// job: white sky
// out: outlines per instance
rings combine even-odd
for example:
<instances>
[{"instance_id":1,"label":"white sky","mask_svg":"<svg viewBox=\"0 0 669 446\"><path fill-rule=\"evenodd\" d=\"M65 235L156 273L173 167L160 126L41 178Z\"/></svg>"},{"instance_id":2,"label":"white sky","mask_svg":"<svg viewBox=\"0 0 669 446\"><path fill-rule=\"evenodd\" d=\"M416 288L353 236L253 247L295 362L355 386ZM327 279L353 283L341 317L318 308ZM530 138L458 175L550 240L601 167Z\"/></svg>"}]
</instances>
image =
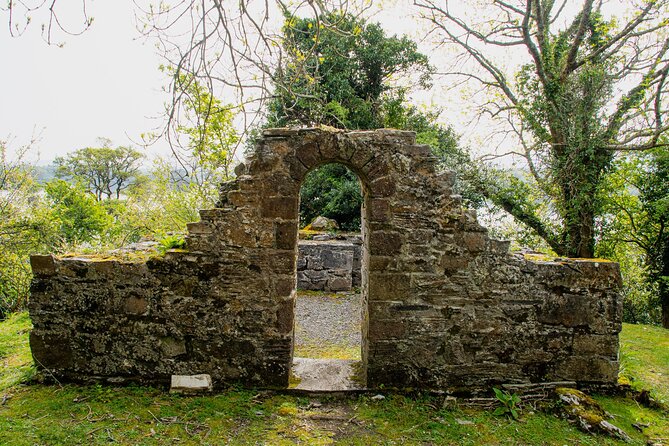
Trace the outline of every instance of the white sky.
<instances>
[{"instance_id":1,"label":"white sky","mask_svg":"<svg viewBox=\"0 0 669 446\"><path fill-rule=\"evenodd\" d=\"M45 13L36 14L30 27L19 37L11 37L7 25L7 14L0 12L0 58L5 62L0 72L0 139L11 140L10 148L26 144L33 135L40 137L35 147L39 152L39 164L48 164L57 156L87 146L95 146L99 137L110 138L115 145L134 145L141 141L140 134L154 130L163 122L161 117L168 95L161 90L168 80L158 69L162 61L151 44L140 37L135 27L132 0L99 1L89 0L87 13L95 19L90 29L80 36L67 36L57 32L55 41L65 41L64 48L46 44L42 37L40 26L45 19ZM409 34L411 38L418 36L416 21L398 16L398 10L406 10L411 2L405 0L391 0L371 19L381 21L389 34ZM77 24L82 21L81 1L58 2L59 17L66 21L68 29L78 30ZM438 92L424 93L417 95L420 101L433 105L443 101ZM149 149L149 153L166 154L169 150L165 142L161 141ZM456 116L464 111L457 108Z\"/></svg>"},{"instance_id":2,"label":"white sky","mask_svg":"<svg viewBox=\"0 0 669 446\"><path fill-rule=\"evenodd\" d=\"M143 41L135 27L133 0L88 0L88 15L94 17L93 26L80 37L55 35L66 42L63 48L47 45L42 38L39 26L45 17L35 17L32 24L21 37L11 38L7 25L7 14L0 11L0 57L3 62L0 71L0 139L11 139L13 148L27 143L33 135L42 135L38 143L40 165L50 163L55 157L86 146L95 146L97 137L110 138L115 145L131 145L141 141L140 134L154 130L164 122L161 117L168 95L161 90L169 79L157 69L162 62L152 45ZM475 115L470 108L473 92L466 90L453 91L448 89L449 79L435 80L438 84L432 91L414 94L412 99L445 109L442 117L464 136L462 142L469 145L478 153L494 150L489 141L479 134L486 124L472 119ZM407 14L411 0L386 0L378 13L370 19L381 22L389 35L406 33L414 39L425 35L425 29L418 29L417 19ZM81 0L58 2L61 17L72 22L81 20ZM420 46L437 65L453 57L444 48L429 51L429 41ZM150 154L166 154L169 150L165 142L160 142L148 149ZM457 8L457 2L453 1L452 7Z\"/></svg>"},{"instance_id":3,"label":"white sky","mask_svg":"<svg viewBox=\"0 0 669 446\"><path fill-rule=\"evenodd\" d=\"M140 140L140 134L154 129L162 121L150 118L160 116L167 96L161 92L161 86L166 84L166 77L157 69L161 62L151 45L137 38L131 0L90 1L88 12L94 19L93 26L83 35L76 37L57 35L67 42L63 48L48 45L42 40L39 23L35 21L22 36L13 39L9 33L6 14L0 11L0 58L3 62L0 71L0 139L13 138L14 146L27 143L33 134L42 134L37 147L40 153L39 164L48 163L55 157L79 148L95 145L98 137L110 138L115 145L128 145ZM62 16L79 20L81 16L81 3L62 1ZM165 143L150 150L166 151Z\"/></svg>"}]
</instances>

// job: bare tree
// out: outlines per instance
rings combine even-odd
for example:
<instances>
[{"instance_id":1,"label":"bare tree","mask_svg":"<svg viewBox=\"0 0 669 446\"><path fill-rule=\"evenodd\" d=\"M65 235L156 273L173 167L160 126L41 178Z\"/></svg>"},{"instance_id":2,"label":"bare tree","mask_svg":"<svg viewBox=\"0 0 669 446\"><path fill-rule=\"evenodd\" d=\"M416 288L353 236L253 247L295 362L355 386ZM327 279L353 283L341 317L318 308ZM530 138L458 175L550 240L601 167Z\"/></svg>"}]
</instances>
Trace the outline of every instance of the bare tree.
<instances>
[{"instance_id":1,"label":"bare tree","mask_svg":"<svg viewBox=\"0 0 669 446\"><path fill-rule=\"evenodd\" d=\"M140 32L155 44L172 76L169 88L172 98L166 106L166 125L152 134L166 137L178 159L185 148L180 145L178 137L181 119L187 115L187 104L192 101L193 84L199 85L226 104L236 104L241 121L238 125L245 132L258 124L266 100L279 92L298 98L310 96L305 91L293 89L297 79L303 79L309 75L306 69L302 70L294 55L287 55L283 42L284 27L291 27L291 18L298 16L315 18L319 29L338 29L337 24L326 18L331 10L358 17L372 6L367 1L353 7L347 0L305 0L294 2L279 0L250 1L244 0L231 2L218 0L176 0L169 2L150 0L145 2L135 1L135 12ZM14 35L21 34L36 16L40 15L43 35L50 44L56 31L68 34L79 34L87 29L92 22L87 13L87 0L81 0L84 25L82 29L71 29L61 20L58 0L11 0L5 10L9 11L9 25ZM222 111L213 106L203 117ZM303 54L303 60L319 60L311 54ZM205 119L200 123L206 127L209 122ZM243 136L237 144L243 143Z\"/></svg>"},{"instance_id":2,"label":"bare tree","mask_svg":"<svg viewBox=\"0 0 669 446\"><path fill-rule=\"evenodd\" d=\"M7 6L0 6L0 10L8 13L8 25L11 36L20 36L34 21L38 21L41 31L42 37L49 45L53 44L62 45L61 41L53 40L61 33L68 36L82 35L93 24L93 17L88 16L87 5L87 0L79 0L80 6L80 12L77 18L78 23L72 23L73 17L62 18L61 9L62 4L55 0L8 0Z\"/></svg>"},{"instance_id":3,"label":"bare tree","mask_svg":"<svg viewBox=\"0 0 669 446\"><path fill-rule=\"evenodd\" d=\"M234 2L186 0L167 6L154 5L139 9L140 28L144 35L155 40L159 50L169 66L174 68L170 89L172 97L167 109L168 126L164 130L165 136L172 142L193 83L197 83L225 102L234 102L238 105L242 122L239 126L245 131L258 124L266 101L279 92L298 98L311 97L303 90L295 89L296 80L305 78L309 73L296 62L294 56L287 54L283 44L284 27L291 27L291 18L299 16L314 17L319 29L337 29L337 24L325 18L332 11L350 12L355 15L361 14L370 6L350 7L347 0L286 2L279 0L267 0L260 2L245 0ZM314 60L311 54L303 54L303 60ZM289 63L291 70L285 70Z\"/></svg>"},{"instance_id":4,"label":"bare tree","mask_svg":"<svg viewBox=\"0 0 669 446\"><path fill-rule=\"evenodd\" d=\"M572 1L568 0L493 0L489 9L480 10L468 1L446 2L431 0L415 0L415 4L432 27L431 31L441 45L457 47L460 56L444 72L487 91L489 99L480 106L479 112L503 124L503 131L511 135L512 145L503 155L516 155L523 159L532 175L535 188L552 214L547 217L536 213L536 202L527 199L527 188L512 179L503 188L493 182L481 185L482 191L503 208L536 231L560 255L592 257L594 253L595 221L599 211L599 196L602 177L619 151L644 150L662 145L661 135L669 129L667 110L669 63L668 0L641 0L625 3L630 13L629 19L617 21L607 16L603 0ZM503 62L519 56L524 61L518 72L509 75Z\"/></svg>"}]
</instances>

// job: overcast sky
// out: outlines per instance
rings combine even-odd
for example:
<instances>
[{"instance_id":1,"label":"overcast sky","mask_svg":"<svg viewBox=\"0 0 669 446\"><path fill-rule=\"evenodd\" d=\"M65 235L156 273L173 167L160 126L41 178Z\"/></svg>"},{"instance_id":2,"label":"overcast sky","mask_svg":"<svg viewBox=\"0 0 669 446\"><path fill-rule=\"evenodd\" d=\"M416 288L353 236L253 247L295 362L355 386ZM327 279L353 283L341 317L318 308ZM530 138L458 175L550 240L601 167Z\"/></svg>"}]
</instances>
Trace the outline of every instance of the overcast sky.
<instances>
[{"instance_id":1,"label":"overcast sky","mask_svg":"<svg viewBox=\"0 0 669 446\"><path fill-rule=\"evenodd\" d=\"M98 137L110 138L115 145L136 145L142 133L152 131L163 122L160 117L168 97L161 89L169 80L157 69L162 62L150 42L145 42L135 28L132 0L99 1L87 0L88 14L95 19L91 28L82 35L74 37L56 33L56 40L65 42L64 47L48 46L42 38L40 25L46 18L46 12L35 13L30 27L20 37L11 37L7 25L7 13L0 13L0 55L4 61L0 76L0 140L11 140L10 148L15 148L28 142L34 134L40 136L35 148L39 150L39 164L50 163L55 157L86 146L95 146ZM372 19L381 21L390 35L408 33L417 26L410 20L398 20L397 10L409 8L407 0L392 0ZM66 21L68 29L76 30L82 19L80 1L58 2L60 18ZM148 149L150 153L167 153L169 149L164 141ZM429 95L421 94L421 101L430 103L435 100Z\"/></svg>"},{"instance_id":2,"label":"overcast sky","mask_svg":"<svg viewBox=\"0 0 669 446\"><path fill-rule=\"evenodd\" d=\"M162 121L153 119L161 114L166 97L160 87L166 83L166 77L157 69L161 62L150 45L137 38L131 0L90 1L88 13L94 17L93 26L82 36L65 38L65 47L49 46L42 40L39 23L34 23L22 36L13 38L9 35L6 14L1 13L0 42L0 55L2 62L0 73L0 139L14 138L14 146L28 142L33 133L42 135L38 145L41 163L49 163L54 157L79 148L95 145L98 137L110 138L116 145L128 145L139 139L141 133L150 131ZM80 19L80 3L76 2L61 2L63 16ZM74 8L68 13L68 3ZM160 152L160 146L150 150Z\"/></svg>"},{"instance_id":3,"label":"overcast sky","mask_svg":"<svg viewBox=\"0 0 669 446\"><path fill-rule=\"evenodd\" d=\"M150 42L146 43L135 29L133 0L87 0L88 14L94 18L93 26L80 37L57 35L66 45L62 48L47 45L41 37L40 23L45 19L36 15L32 24L22 36L11 38L7 25L7 14L0 11L0 55L2 62L0 73L0 140L10 140L10 148L27 143L33 135L42 135L35 148L39 150L41 164L50 163L55 157L86 146L95 146L97 137L109 138L117 145L134 145L141 140L140 135L155 129L163 123L161 115L168 97L161 89L169 80L158 69L161 62ZM412 94L413 100L443 109L442 119L451 124L463 135L462 142L479 152L491 150L489 141L477 135L486 124L473 119L471 91L451 91L448 87L454 80L446 78L437 80L432 91ZM390 35L406 33L415 38L425 35L425 31L409 13L410 0L386 0L372 19L380 21ZM58 2L61 19L70 21L68 29L77 29L72 22L82 22L81 1ZM421 44L421 50L430 55L432 62L439 66L454 56L442 48L435 50ZM149 149L149 154L166 154L169 150L165 142L160 142ZM509 65L508 58L503 65Z\"/></svg>"}]
</instances>

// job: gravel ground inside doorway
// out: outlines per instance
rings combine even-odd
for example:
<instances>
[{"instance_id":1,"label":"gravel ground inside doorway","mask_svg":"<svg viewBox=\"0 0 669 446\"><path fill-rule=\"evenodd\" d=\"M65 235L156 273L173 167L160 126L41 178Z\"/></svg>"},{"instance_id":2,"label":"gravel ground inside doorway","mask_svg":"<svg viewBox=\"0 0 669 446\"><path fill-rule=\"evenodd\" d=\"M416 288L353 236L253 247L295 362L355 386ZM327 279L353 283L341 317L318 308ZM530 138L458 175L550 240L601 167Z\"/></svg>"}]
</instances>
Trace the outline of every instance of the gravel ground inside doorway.
<instances>
[{"instance_id":1,"label":"gravel ground inside doorway","mask_svg":"<svg viewBox=\"0 0 669 446\"><path fill-rule=\"evenodd\" d=\"M355 292L333 293L306 291L298 291L295 312L295 357L341 359L360 360L361 335L361 307L360 294Z\"/></svg>"}]
</instances>

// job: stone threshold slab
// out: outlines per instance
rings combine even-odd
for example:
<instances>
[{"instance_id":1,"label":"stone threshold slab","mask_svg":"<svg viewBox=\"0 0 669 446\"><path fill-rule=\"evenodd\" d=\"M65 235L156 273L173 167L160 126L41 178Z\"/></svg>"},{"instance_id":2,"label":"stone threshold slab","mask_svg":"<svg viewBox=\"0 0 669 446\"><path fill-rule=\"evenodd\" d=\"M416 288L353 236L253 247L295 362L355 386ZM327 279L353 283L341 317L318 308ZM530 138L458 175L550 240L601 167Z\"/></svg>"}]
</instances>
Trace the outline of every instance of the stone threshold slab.
<instances>
[{"instance_id":1,"label":"stone threshold slab","mask_svg":"<svg viewBox=\"0 0 669 446\"><path fill-rule=\"evenodd\" d=\"M292 380L298 384L289 386L291 390L305 391L326 392L356 391L365 390L365 387L355 379L356 367L361 362L356 360L325 359L303 358L293 357L292 376Z\"/></svg>"}]
</instances>

